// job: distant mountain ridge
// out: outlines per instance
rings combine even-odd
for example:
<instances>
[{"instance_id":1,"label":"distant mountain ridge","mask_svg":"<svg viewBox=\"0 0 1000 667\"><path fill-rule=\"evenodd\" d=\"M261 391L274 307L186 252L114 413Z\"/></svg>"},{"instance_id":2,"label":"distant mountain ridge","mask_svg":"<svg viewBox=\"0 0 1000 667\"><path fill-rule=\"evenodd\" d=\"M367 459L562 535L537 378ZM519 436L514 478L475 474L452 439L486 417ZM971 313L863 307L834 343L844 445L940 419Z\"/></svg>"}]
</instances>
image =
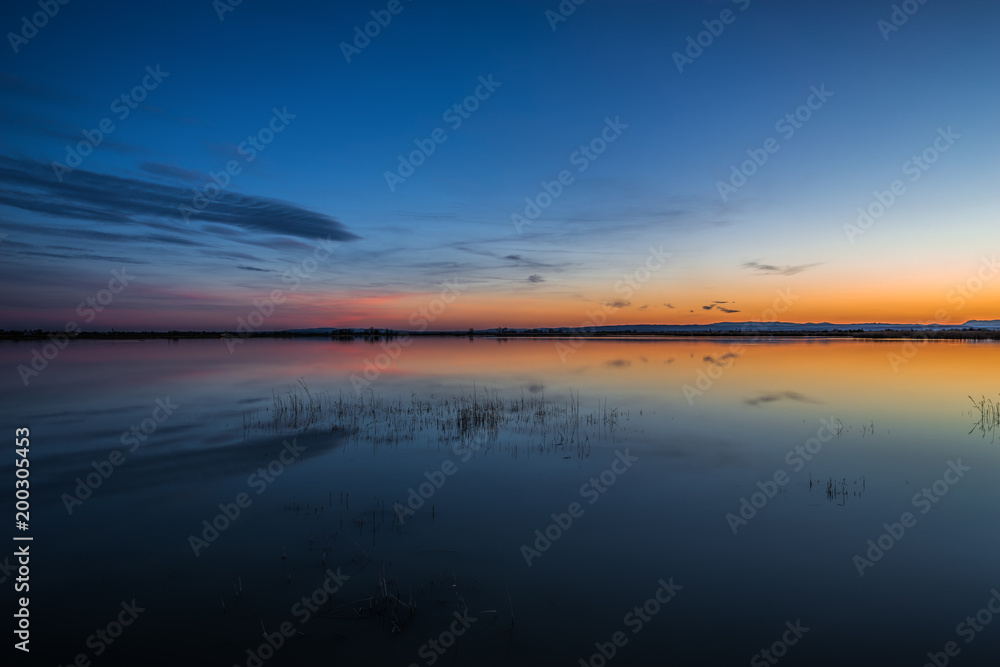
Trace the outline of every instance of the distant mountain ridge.
<instances>
[{"instance_id":1,"label":"distant mountain ridge","mask_svg":"<svg viewBox=\"0 0 1000 667\"><path fill-rule=\"evenodd\" d=\"M774 322L720 322L709 324L690 324L678 325L656 324L635 324L565 327L503 328L504 333L571 333L584 332L603 333L628 332L645 333L714 332L769 332L797 332L918 330L936 331L975 328L973 329L1000 330L1000 320L970 320L962 324L864 323L836 324L827 322L814 323ZM339 331L362 333L370 329L364 328L312 328L288 330L290 333L311 334L335 333ZM473 329L476 334L501 333L499 328ZM437 330L429 333L467 333L469 330ZM375 328L380 332L385 329Z\"/></svg>"}]
</instances>

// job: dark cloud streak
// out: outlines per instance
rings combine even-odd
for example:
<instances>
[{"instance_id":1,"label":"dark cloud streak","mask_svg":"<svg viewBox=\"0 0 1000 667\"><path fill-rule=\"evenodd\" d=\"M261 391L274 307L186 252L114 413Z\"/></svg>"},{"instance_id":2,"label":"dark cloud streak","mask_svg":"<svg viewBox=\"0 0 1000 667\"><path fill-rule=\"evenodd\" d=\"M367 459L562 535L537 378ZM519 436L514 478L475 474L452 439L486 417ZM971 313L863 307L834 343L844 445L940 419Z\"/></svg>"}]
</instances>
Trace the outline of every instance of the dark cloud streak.
<instances>
[{"instance_id":1,"label":"dark cloud streak","mask_svg":"<svg viewBox=\"0 0 1000 667\"><path fill-rule=\"evenodd\" d=\"M155 221L176 221L178 232L187 229L180 206L192 208L193 189L77 169L63 176L60 183L49 166L30 159L0 156L0 204L54 217L115 224L122 226L163 226ZM194 221L213 222L246 232L296 237L309 240L328 237L336 241L350 241L360 238L335 219L291 204L256 196L241 196L226 191L193 216Z\"/></svg>"}]
</instances>

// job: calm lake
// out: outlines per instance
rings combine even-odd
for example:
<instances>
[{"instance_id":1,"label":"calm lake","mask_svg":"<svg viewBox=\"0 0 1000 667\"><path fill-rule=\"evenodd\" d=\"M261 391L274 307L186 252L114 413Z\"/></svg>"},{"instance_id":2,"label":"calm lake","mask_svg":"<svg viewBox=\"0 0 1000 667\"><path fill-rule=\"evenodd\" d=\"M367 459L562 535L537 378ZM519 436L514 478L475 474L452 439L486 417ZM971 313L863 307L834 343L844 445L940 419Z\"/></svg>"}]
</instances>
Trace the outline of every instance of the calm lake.
<instances>
[{"instance_id":1,"label":"calm lake","mask_svg":"<svg viewBox=\"0 0 1000 667\"><path fill-rule=\"evenodd\" d=\"M768 665L995 665L1000 647L1000 445L971 399L1000 399L1000 347L992 343L871 341L812 339L596 339L580 344L549 339L417 338L402 346L359 341L250 339L228 349L222 340L74 341L25 387L15 370L40 343L1 343L3 426L12 442L15 428L30 427L31 649L36 664L196 665ZM7 516L13 519L14 455L3 460ZM10 548L1 575L12 588L16 564Z\"/></svg>"}]
</instances>

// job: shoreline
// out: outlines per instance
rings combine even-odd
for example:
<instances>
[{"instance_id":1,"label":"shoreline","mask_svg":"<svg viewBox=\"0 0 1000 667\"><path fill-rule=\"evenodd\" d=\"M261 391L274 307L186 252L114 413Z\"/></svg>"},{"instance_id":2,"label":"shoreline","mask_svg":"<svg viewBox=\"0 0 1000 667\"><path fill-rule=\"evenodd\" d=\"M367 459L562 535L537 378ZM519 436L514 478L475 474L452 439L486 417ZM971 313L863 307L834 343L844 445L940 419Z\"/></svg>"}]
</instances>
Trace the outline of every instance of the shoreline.
<instances>
[{"instance_id":1,"label":"shoreline","mask_svg":"<svg viewBox=\"0 0 1000 667\"><path fill-rule=\"evenodd\" d=\"M0 340L13 341L32 341L56 339L121 340L163 339L167 340L227 338L243 339L252 338L324 339L346 341L360 340L375 341L408 337L483 338L503 340L516 338L533 339L543 338L560 339L603 338L812 338L820 339L837 338L871 340L925 339L932 340L1000 340L1000 330L978 329L955 329L920 331L915 330L889 330L874 331L846 330L727 331L632 332L628 331L598 332L575 331L571 332L526 331L522 332L406 332L387 330L376 331L304 332L277 331L273 332L194 331L98 332L83 332L65 333L58 331L0 331Z\"/></svg>"}]
</instances>

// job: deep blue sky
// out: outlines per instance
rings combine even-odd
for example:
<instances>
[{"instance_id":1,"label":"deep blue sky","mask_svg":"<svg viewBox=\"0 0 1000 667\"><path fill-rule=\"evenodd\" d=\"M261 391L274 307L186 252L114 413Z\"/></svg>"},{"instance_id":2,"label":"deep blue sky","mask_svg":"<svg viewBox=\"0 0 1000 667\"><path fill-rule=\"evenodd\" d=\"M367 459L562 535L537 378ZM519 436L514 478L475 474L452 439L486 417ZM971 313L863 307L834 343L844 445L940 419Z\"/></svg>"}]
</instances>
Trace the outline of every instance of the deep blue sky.
<instances>
[{"instance_id":1,"label":"deep blue sky","mask_svg":"<svg viewBox=\"0 0 1000 667\"><path fill-rule=\"evenodd\" d=\"M285 3L245 0L220 20L212 2L119 3L70 1L16 53L6 38L0 55L0 223L4 289L0 327L58 327L79 316L76 305L107 285L112 270L127 266L136 277L87 328L231 328L274 288L290 292L265 327L405 325L410 314L431 301L446 281L458 281L462 294L437 321L444 328L472 326L580 325L594 309L613 304L611 322L672 322L758 319L780 289L795 288L800 298L786 320L929 320L944 306L953 320L989 316L999 294L992 282L959 310L947 301L948 291L978 271L983 253L995 247L1000 105L996 85L1000 8L993 2L928 0L886 41L876 22L891 18L892 2L585 2L553 31L544 13L559 2L411 2L348 64L339 46L387 2ZM176 210L233 158L241 168L221 197L187 224ZM413 175L390 191L384 173L440 126L448 137ZM517 231L510 218L564 168L576 180L531 224ZM748 182L723 200L716 185L770 136L781 146ZM115 130L60 183L51 166L107 116ZM681 74L671 57L726 9L736 18ZM599 135L609 117L629 126L582 174L570 161L573 152ZM896 178L907 190L862 236L844 230ZM118 120L111 104L157 66L169 74L126 119ZM814 85L834 93L790 139L775 131L775 122L806 102ZM902 166L948 128L961 137L915 182ZM319 234L343 241L294 291L281 274L309 258ZM489 76L501 85L455 130L441 116ZM275 108L295 115L250 164L236 147L269 123ZM673 254L669 262L629 295L615 285L645 263L651 246ZM8 1L0 15L3 32L21 32L21 17L39 11L36 2ZM732 314L703 306L727 301Z\"/></svg>"}]
</instances>

